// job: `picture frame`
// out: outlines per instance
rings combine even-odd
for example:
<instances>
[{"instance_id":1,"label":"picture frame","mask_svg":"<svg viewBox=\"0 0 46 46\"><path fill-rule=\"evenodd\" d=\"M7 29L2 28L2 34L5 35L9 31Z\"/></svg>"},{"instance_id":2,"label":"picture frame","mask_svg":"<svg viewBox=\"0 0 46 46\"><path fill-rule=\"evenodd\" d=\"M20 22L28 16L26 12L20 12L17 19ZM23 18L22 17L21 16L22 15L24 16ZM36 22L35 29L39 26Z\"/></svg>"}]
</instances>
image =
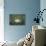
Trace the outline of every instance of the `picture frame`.
<instances>
[{"instance_id":1,"label":"picture frame","mask_svg":"<svg viewBox=\"0 0 46 46\"><path fill-rule=\"evenodd\" d=\"M25 25L25 14L10 14L9 19L9 24L12 25Z\"/></svg>"}]
</instances>

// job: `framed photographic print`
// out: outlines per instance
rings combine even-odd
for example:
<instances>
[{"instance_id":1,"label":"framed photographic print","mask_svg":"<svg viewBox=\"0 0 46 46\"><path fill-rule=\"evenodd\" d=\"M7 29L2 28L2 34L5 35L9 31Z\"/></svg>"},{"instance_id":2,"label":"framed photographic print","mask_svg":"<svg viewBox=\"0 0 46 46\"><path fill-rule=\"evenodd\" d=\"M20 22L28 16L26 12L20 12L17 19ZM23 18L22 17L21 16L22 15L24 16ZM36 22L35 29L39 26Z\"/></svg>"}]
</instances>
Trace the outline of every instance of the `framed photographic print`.
<instances>
[{"instance_id":1,"label":"framed photographic print","mask_svg":"<svg viewBox=\"0 0 46 46\"><path fill-rule=\"evenodd\" d=\"M25 25L25 14L10 14L9 19L9 24L12 25Z\"/></svg>"}]
</instances>

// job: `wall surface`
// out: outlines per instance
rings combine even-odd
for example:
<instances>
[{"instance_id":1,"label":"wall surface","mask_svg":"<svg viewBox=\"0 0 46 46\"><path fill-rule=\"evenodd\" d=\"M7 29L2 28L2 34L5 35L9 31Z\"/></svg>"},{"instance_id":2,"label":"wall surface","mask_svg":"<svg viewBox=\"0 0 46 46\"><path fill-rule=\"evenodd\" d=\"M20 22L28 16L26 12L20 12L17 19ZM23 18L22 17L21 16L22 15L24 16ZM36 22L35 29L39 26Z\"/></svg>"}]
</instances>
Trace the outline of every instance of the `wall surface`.
<instances>
[{"instance_id":1,"label":"wall surface","mask_svg":"<svg viewBox=\"0 0 46 46\"><path fill-rule=\"evenodd\" d=\"M5 40L10 41L17 41L21 38L25 36L28 32L32 30L32 26L34 17L36 17L36 14L35 13L39 11L40 7L40 0L4 0L4 34L5 38L4 36ZM20 26L13 26L9 25L9 14L25 14L26 16L26 25Z\"/></svg>"},{"instance_id":2,"label":"wall surface","mask_svg":"<svg viewBox=\"0 0 46 46\"><path fill-rule=\"evenodd\" d=\"M0 0L0 42L2 42L4 41L4 10L3 5L4 7L4 2L3 1L5 0ZM0 44L1 44L2 43L0 43Z\"/></svg>"},{"instance_id":3,"label":"wall surface","mask_svg":"<svg viewBox=\"0 0 46 46\"><path fill-rule=\"evenodd\" d=\"M43 12L42 18L43 16L43 23L41 20L40 25L42 25L46 27L46 10ZM41 11L44 9L46 9L46 4L46 0L41 0L40 3L40 7Z\"/></svg>"}]
</instances>

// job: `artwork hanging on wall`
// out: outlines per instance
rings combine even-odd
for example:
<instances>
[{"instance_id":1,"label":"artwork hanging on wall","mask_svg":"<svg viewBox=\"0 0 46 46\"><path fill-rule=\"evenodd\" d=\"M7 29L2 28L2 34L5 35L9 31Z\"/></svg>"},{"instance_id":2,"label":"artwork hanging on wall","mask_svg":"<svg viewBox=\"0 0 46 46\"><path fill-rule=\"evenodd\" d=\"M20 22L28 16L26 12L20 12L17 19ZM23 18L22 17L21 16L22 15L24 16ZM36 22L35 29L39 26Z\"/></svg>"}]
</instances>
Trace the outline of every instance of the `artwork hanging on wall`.
<instances>
[{"instance_id":1,"label":"artwork hanging on wall","mask_svg":"<svg viewBox=\"0 0 46 46\"><path fill-rule=\"evenodd\" d=\"M10 14L9 19L9 24L12 25L25 25L25 14Z\"/></svg>"}]
</instances>

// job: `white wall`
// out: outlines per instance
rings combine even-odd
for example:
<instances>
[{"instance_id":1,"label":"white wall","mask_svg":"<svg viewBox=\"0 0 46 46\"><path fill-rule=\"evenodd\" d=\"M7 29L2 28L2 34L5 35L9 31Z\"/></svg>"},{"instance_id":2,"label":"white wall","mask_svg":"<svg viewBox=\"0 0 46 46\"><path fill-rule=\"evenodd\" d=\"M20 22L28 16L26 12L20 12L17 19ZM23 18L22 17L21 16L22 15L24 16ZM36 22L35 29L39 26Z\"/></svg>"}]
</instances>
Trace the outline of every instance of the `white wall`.
<instances>
[{"instance_id":1,"label":"white wall","mask_svg":"<svg viewBox=\"0 0 46 46\"><path fill-rule=\"evenodd\" d=\"M46 0L40 0L40 7L41 11L44 9L46 9ZM44 11L42 16L43 18L43 23L41 20L40 24L44 26L46 26L46 11Z\"/></svg>"},{"instance_id":2,"label":"white wall","mask_svg":"<svg viewBox=\"0 0 46 46\"><path fill-rule=\"evenodd\" d=\"M0 0L0 42L3 42L4 40L4 7L3 9L4 4L4 0Z\"/></svg>"}]
</instances>

